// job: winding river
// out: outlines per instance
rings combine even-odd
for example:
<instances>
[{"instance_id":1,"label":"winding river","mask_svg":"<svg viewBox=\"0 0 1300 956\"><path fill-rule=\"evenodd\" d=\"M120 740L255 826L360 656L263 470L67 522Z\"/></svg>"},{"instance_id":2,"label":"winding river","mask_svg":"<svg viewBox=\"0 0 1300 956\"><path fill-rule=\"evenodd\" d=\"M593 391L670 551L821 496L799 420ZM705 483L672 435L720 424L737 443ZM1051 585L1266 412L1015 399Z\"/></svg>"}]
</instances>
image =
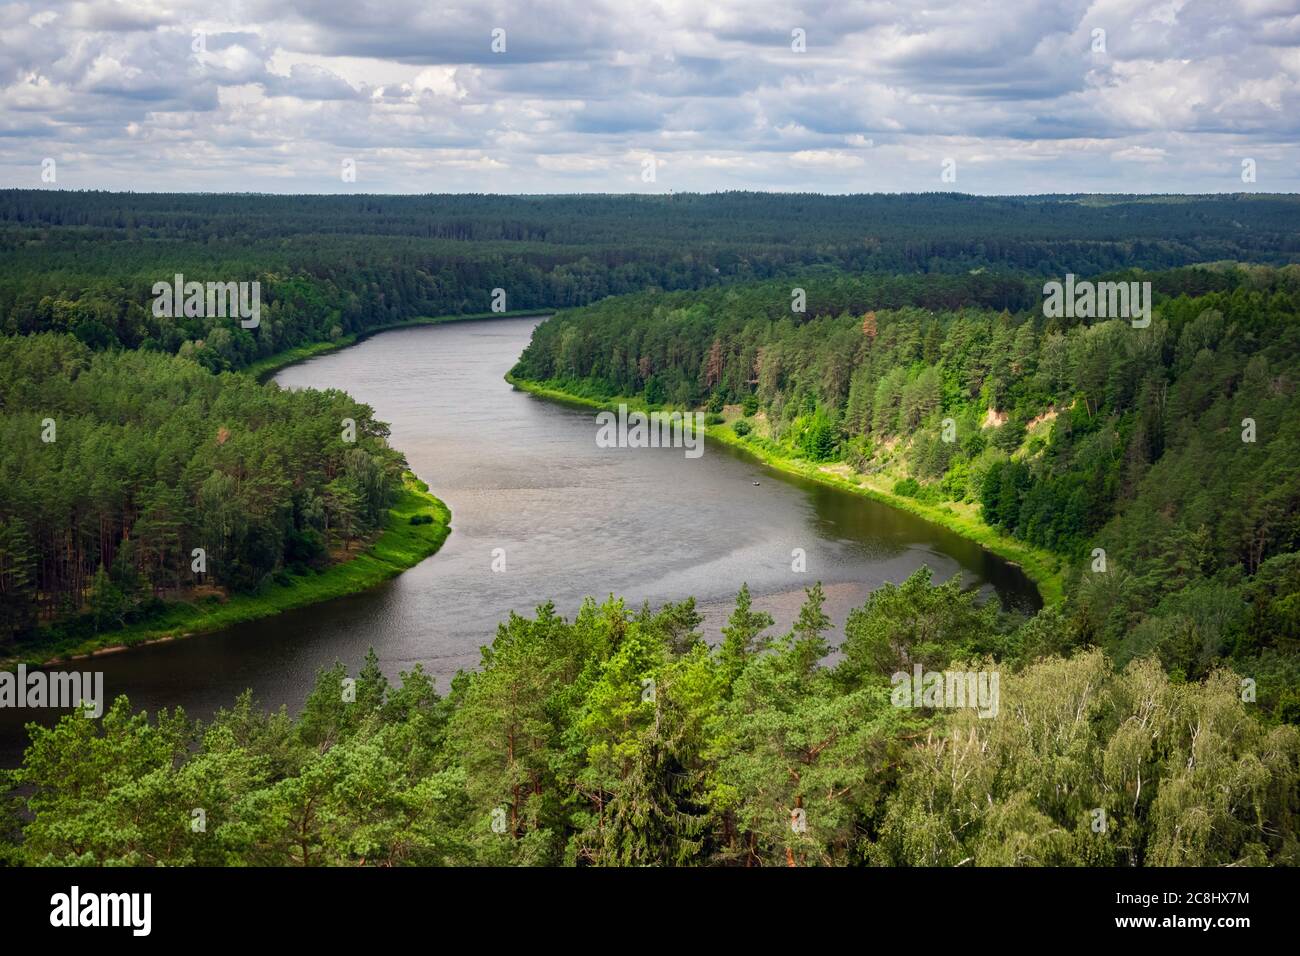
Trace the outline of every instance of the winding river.
<instances>
[{"instance_id":1,"label":"winding river","mask_svg":"<svg viewBox=\"0 0 1300 956\"><path fill-rule=\"evenodd\" d=\"M527 343L538 318L462 322L386 332L345 350L284 369L275 378L283 387L341 388L370 405L392 428L391 443L405 452L411 466L451 508L453 532L439 553L377 589L213 634L97 658L108 697L123 693L148 710L179 705L205 718L249 686L264 706L300 705L318 669L341 659L353 671L373 646L390 678L420 662L443 690L457 670L477 666L480 649L511 609L525 614L548 599L570 617L586 595L620 595L633 605L696 597L709 639L716 641L742 580L783 629L795 619L805 586L822 580L837 641L845 615L885 581L900 581L923 564L941 581L960 571L963 581L1013 608L1038 608L1038 592L1022 571L950 531L863 497L771 470L722 444L708 443L702 457L688 460L680 449L600 449L592 411L549 402L515 390L502 378ZM0 767L19 761L25 720L54 720L53 711L1 709ZM806 551L807 572L792 572L792 550ZM493 571L493 549L504 549L505 571Z\"/></svg>"}]
</instances>

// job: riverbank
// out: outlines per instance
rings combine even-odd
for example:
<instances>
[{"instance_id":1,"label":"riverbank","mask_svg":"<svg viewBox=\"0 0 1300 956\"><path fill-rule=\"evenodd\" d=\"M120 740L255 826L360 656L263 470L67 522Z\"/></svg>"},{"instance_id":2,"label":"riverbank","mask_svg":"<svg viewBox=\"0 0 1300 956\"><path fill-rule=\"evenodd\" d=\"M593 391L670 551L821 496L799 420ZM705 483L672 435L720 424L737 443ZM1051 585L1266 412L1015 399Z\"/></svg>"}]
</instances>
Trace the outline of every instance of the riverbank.
<instances>
[{"instance_id":1,"label":"riverbank","mask_svg":"<svg viewBox=\"0 0 1300 956\"><path fill-rule=\"evenodd\" d=\"M549 316L554 313L554 309L522 310L415 318L368 328L360 332L348 335L332 341L312 343L293 348L254 362L240 371L262 382L284 368L312 358L346 348L379 333L404 328L444 324L461 321Z\"/></svg>"},{"instance_id":2,"label":"riverbank","mask_svg":"<svg viewBox=\"0 0 1300 956\"><path fill-rule=\"evenodd\" d=\"M408 472L404 486L390 510L383 529L370 544L350 558L311 575L287 575L288 581L268 583L260 593L207 598L198 602L176 602L148 620L87 639L61 636L24 648L20 654L0 662L0 668L13 668L19 663L44 664L125 650L131 647L189 637L363 591L393 577L438 552L450 532L450 509L430 492L427 485ZM420 514L433 519L429 523L411 524L411 519Z\"/></svg>"},{"instance_id":3,"label":"riverbank","mask_svg":"<svg viewBox=\"0 0 1300 956\"><path fill-rule=\"evenodd\" d=\"M933 505L895 494L878 479L854 471L841 462L820 465L783 455L740 436L724 421L721 425L705 426L705 437L734 447L772 468L848 491L906 511L973 541L992 553L1021 568L1036 586L1045 605L1060 603L1064 593L1064 563L1062 557L1011 538L984 524L972 510L962 514L949 504ZM565 391L552 384L520 379L508 374L505 379L518 389L547 399L598 409L616 410L620 403L634 409L646 409L645 403L639 399L616 398L601 399Z\"/></svg>"}]
</instances>

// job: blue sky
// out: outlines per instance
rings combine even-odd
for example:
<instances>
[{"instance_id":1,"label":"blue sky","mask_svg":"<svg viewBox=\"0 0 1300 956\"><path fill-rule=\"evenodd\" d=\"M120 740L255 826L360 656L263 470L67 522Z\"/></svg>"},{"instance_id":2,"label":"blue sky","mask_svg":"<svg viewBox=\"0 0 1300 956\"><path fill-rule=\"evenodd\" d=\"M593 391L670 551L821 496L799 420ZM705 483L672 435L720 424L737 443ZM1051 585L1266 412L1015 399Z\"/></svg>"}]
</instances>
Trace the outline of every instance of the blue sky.
<instances>
[{"instance_id":1,"label":"blue sky","mask_svg":"<svg viewBox=\"0 0 1300 956\"><path fill-rule=\"evenodd\" d=\"M1300 0L1145 0L789 3L745 2L430 2L426 0L96 0L0 4L0 185L30 187L295 192L651 192L745 189L845 192L953 190L975 193L1300 191ZM1256 182L1241 181L1245 159L1254 160ZM41 182L45 159L54 160L55 182Z\"/></svg>"}]
</instances>

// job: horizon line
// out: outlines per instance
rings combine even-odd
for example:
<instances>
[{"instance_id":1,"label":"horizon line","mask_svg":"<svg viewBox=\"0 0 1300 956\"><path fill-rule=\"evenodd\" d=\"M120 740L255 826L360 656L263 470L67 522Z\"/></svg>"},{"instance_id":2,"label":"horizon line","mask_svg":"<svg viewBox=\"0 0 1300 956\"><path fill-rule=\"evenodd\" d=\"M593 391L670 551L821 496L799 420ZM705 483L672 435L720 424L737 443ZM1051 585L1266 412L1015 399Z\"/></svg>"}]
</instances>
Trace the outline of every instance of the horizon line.
<instances>
[{"instance_id":1,"label":"horizon line","mask_svg":"<svg viewBox=\"0 0 1300 956\"><path fill-rule=\"evenodd\" d=\"M864 192L829 192L783 189L670 190L662 192L635 192L585 191L563 192L491 192L469 191L443 192L286 192L199 189L183 190L135 190L100 187L37 187L0 185L0 193L97 194L132 196L221 196L244 197L364 198L383 197L399 198L444 197L565 198L571 197L668 199L680 196L715 197L734 195L836 198L887 198L936 197L1006 199L1105 198L1221 198L1225 197L1252 198L1300 197L1300 191L1291 191L1145 192L1086 191L1038 193L968 192L953 190L886 191Z\"/></svg>"}]
</instances>

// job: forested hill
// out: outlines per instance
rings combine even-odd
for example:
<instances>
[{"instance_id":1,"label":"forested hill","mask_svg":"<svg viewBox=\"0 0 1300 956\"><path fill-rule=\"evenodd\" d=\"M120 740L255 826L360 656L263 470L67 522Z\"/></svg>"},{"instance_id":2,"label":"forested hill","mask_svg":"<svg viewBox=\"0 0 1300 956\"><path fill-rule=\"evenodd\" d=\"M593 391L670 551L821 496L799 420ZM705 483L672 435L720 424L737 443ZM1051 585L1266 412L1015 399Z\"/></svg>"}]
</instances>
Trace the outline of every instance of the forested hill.
<instances>
[{"instance_id":1,"label":"forested hill","mask_svg":"<svg viewBox=\"0 0 1300 956\"><path fill-rule=\"evenodd\" d=\"M416 316L487 312L495 289L504 289L508 309L573 307L644 289L683 290L818 270L887 273L1095 274L1123 268L1157 269L1222 259L1284 264L1300 258L1300 197L1257 195L1185 197L1090 196L986 197L946 194L832 196L755 193L545 196L281 196L0 190L0 331L14 335L48 331L70 333L93 348L121 347L187 353L212 370L236 368L299 345L332 339ZM261 281L263 324L253 332L227 319L158 320L150 311L153 284L179 272L196 281Z\"/></svg>"},{"instance_id":2,"label":"forested hill","mask_svg":"<svg viewBox=\"0 0 1300 956\"><path fill-rule=\"evenodd\" d=\"M807 283L807 314L791 314L790 282L768 282L691 294L640 294L561 314L539 326L512 376L589 398L632 397L652 405L707 406L714 422L766 457L804 462L873 488L914 499L945 515L977 521L1058 556L1067 569L1071 645L1101 644L1119 663L1154 655L1179 679L1201 679L1229 658L1269 689L1266 707L1300 711L1300 266L1183 270L1152 277L1157 289L1217 288L1200 294L1158 295L1149 327L1135 329L1128 320L1046 319L1040 305L1017 312L980 307L933 308L935 278L839 280Z\"/></svg>"}]
</instances>

